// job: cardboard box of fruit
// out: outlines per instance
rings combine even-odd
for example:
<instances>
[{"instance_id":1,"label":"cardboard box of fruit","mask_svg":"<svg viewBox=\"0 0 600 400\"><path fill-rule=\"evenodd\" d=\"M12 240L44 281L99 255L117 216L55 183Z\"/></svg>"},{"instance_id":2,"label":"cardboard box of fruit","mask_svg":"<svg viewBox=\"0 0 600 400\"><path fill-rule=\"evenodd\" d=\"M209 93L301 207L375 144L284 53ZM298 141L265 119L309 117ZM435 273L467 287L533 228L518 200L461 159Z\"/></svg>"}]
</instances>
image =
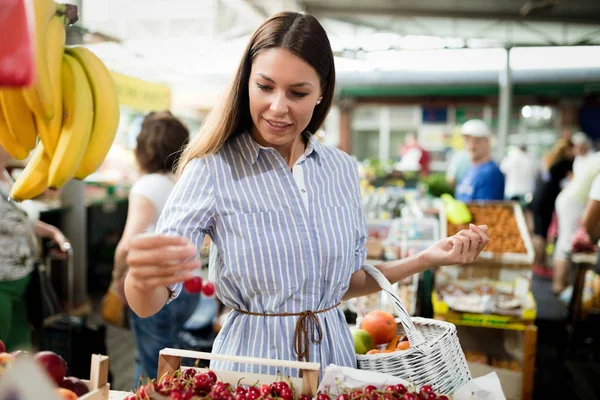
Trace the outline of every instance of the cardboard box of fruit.
<instances>
[{"instance_id":1,"label":"cardboard box of fruit","mask_svg":"<svg viewBox=\"0 0 600 400\"><path fill-rule=\"evenodd\" d=\"M484 224L488 226L488 234L492 238L480 256L481 260L492 260L503 263L521 263L532 264L534 256L533 246L523 211L517 202L473 202L466 205L472 216L471 224L480 225ZM464 229L469 229L467 224L453 224L447 222L447 233L449 237Z\"/></svg>"},{"instance_id":2,"label":"cardboard box of fruit","mask_svg":"<svg viewBox=\"0 0 600 400\"><path fill-rule=\"evenodd\" d=\"M109 396L108 371L108 356L92 355L91 366L91 376L89 381L66 375L67 371L67 362L59 355L50 351L41 351L34 354L19 350L7 354L4 344L0 340L0 394L4 392L14 392L17 397L8 397L11 399L16 398L20 400L37 400L41 398L36 393L44 393L44 399L51 400L108 400ZM36 388L31 388L30 382L35 376Z\"/></svg>"}]
</instances>

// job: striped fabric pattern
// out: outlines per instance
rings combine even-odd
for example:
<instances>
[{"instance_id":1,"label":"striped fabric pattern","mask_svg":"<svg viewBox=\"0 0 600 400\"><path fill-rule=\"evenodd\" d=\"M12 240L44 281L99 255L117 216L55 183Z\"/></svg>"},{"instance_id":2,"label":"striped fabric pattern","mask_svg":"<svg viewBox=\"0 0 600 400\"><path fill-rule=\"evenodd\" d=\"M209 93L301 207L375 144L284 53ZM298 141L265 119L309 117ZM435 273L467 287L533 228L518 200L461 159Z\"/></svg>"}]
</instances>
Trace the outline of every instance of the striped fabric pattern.
<instances>
[{"instance_id":1,"label":"striped fabric pattern","mask_svg":"<svg viewBox=\"0 0 600 400\"><path fill-rule=\"evenodd\" d=\"M190 162L175 187L159 219L157 233L186 236L199 248L206 233L212 239L209 279L215 283L219 300L232 309L268 314L279 313L297 313L307 310L317 311L328 308L338 303L348 288L351 275L362 267L366 257L365 245L367 234L362 210L356 163L347 154L312 139L302 166L309 199L307 210L303 202L295 180L283 157L274 149L260 147L246 131L230 139L218 153ZM214 344L213 351L222 354L290 360L296 360L293 345L294 330L298 316L278 317L244 315L233 310L226 321ZM322 343L310 345L310 361L320 363L323 368L332 363L343 366L355 366L354 346L343 312L339 307L317 315L323 331ZM211 368L257 373L276 374L275 368L213 361ZM297 376L297 371L278 371L291 376ZM180 292L180 283L174 290Z\"/></svg>"}]
</instances>

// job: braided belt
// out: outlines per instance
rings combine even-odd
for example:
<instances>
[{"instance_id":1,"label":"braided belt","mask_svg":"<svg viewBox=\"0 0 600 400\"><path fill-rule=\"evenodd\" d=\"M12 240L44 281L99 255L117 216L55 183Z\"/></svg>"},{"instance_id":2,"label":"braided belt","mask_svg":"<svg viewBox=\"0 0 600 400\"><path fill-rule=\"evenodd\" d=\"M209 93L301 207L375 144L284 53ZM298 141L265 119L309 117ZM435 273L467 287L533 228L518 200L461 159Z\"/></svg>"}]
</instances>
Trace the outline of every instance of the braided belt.
<instances>
[{"instance_id":1,"label":"braided belt","mask_svg":"<svg viewBox=\"0 0 600 400\"><path fill-rule=\"evenodd\" d=\"M297 313L281 313L269 314L252 312L239 310L234 310L242 314L255 316L272 317L282 317L295 316L299 317L296 324L294 332L294 349L299 361L310 361L309 355L310 339L317 344L321 343L323 334L321 326L316 314L327 312L339 306L342 303L340 302L331 307L314 312L310 310Z\"/></svg>"}]
</instances>

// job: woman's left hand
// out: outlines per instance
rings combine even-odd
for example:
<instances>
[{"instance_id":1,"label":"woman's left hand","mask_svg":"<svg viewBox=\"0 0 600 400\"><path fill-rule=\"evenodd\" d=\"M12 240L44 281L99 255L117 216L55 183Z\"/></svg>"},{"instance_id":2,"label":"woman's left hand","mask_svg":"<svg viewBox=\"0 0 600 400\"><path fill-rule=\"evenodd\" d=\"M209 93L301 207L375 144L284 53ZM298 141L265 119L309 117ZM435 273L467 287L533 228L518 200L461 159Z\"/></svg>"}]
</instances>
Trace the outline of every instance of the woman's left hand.
<instances>
[{"instance_id":1,"label":"woman's left hand","mask_svg":"<svg viewBox=\"0 0 600 400\"><path fill-rule=\"evenodd\" d=\"M455 235L439 241L429 248L423 253L423 257L426 263L432 267L436 267L446 265L452 265L467 264L476 260L483 248L487 245L489 238L486 233L488 228L484 225L477 226L470 224L470 230L463 229Z\"/></svg>"}]
</instances>

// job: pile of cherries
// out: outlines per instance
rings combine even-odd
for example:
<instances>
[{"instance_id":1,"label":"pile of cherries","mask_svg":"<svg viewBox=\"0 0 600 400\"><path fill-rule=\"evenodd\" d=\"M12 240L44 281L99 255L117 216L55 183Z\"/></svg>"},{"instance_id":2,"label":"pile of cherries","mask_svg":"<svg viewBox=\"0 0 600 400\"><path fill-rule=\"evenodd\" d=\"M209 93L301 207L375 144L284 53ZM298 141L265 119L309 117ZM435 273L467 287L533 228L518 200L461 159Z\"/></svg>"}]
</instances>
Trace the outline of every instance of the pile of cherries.
<instances>
[{"instance_id":1,"label":"pile of cherries","mask_svg":"<svg viewBox=\"0 0 600 400\"><path fill-rule=\"evenodd\" d=\"M448 396L444 395L439 395L435 393L431 386L425 385L418 390L415 388L410 390L405 386L400 384L386 386L385 390L380 390L376 387L372 385L368 385L362 389L357 389L347 390L333 398L324 393L318 393L316 400L449 400Z\"/></svg>"},{"instance_id":2,"label":"pile of cherries","mask_svg":"<svg viewBox=\"0 0 600 400\"><path fill-rule=\"evenodd\" d=\"M139 387L135 394L130 395L124 400L160 400L164 399L177 400L197 400L201 399L212 400L264 400L268 399L291 400L312 400L307 396L303 395L299 397L295 396L293 391L288 383L284 381L279 381L269 385L237 386L218 381L216 375L213 371L201 372L192 368L182 371L177 371L171 375L166 375L159 380L153 380L146 384Z\"/></svg>"}]
</instances>

